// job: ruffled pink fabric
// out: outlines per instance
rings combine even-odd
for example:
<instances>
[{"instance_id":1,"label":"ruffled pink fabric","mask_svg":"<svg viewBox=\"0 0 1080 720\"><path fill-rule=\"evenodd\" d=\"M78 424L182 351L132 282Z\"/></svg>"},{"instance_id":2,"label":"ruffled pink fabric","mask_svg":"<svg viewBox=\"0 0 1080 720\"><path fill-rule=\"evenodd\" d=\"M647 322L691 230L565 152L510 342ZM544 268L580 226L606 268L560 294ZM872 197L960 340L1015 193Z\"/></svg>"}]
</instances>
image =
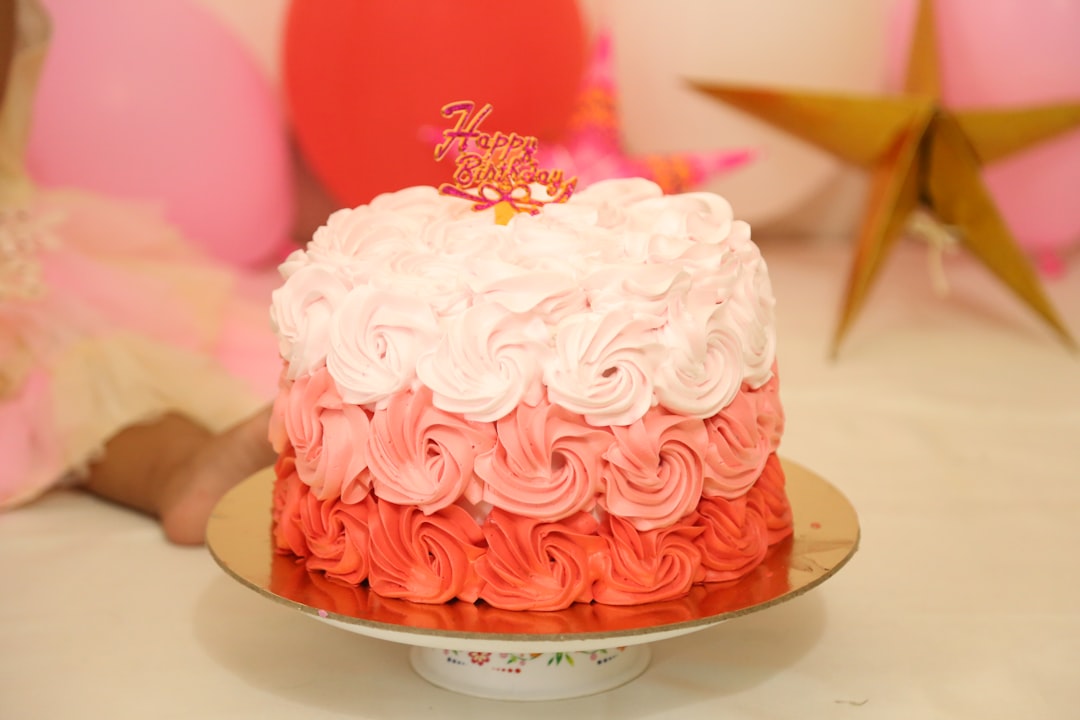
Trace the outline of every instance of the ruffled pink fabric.
<instances>
[{"instance_id":1,"label":"ruffled pink fabric","mask_svg":"<svg viewBox=\"0 0 1080 720\"><path fill-rule=\"evenodd\" d=\"M59 458L61 454L54 431L48 373L37 367L26 376L20 388L0 406L0 451L4 460L0 466L0 506L16 504L30 499L51 482L55 473L41 460L47 458Z\"/></svg>"},{"instance_id":2,"label":"ruffled pink fabric","mask_svg":"<svg viewBox=\"0 0 1080 720\"><path fill-rule=\"evenodd\" d=\"M40 278L38 294L0 295L0 377L0 495L0 508L28 501L66 477L75 476L99 455L108 439L123 428L171 412L183 413L215 430L233 424L272 399L279 367L275 343L267 318L271 272L262 277L241 277L192 250L180 235L149 208L74 191L37 192L19 212L27 225L41 236L28 260Z\"/></svg>"}]
</instances>

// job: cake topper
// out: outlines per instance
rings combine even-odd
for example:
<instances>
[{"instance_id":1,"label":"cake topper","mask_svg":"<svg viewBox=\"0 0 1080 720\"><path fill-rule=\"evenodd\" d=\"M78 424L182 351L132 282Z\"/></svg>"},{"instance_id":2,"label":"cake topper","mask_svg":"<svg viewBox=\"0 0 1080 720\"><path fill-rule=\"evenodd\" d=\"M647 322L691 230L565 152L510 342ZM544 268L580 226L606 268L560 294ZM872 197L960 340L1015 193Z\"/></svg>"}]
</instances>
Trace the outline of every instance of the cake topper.
<instances>
[{"instance_id":1,"label":"cake topper","mask_svg":"<svg viewBox=\"0 0 1080 720\"><path fill-rule=\"evenodd\" d=\"M441 142L435 146L434 157L439 162L449 155L455 160L453 182L441 184L439 193L473 201L475 212L494 207L497 223L506 225L513 215L520 212L537 213L544 204L555 202L564 202L570 198L576 186L577 177L566 179L562 170L540 168L535 156L539 141L536 137L502 132L488 133L480 131L480 126L493 110L492 104L486 104L478 109L473 101L456 101L446 105L440 110L444 118L455 119L454 127L443 130ZM533 197L533 185L543 185L547 198Z\"/></svg>"}]
</instances>

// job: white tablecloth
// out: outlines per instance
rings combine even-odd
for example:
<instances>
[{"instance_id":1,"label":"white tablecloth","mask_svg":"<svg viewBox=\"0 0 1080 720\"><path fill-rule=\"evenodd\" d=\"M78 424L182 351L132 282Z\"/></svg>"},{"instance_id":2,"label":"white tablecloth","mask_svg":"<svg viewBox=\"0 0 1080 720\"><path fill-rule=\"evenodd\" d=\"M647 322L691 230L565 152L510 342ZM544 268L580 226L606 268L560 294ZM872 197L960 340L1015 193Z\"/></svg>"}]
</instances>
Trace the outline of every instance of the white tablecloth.
<instances>
[{"instance_id":1,"label":"white tablecloth","mask_svg":"<svg viewBox=\"0 0 1080 720\"><path fill-rule=\"evenodd\" d=\"M164 543L154 522L75 491L58 492L0 519L0 718L504 718L900 718L1080 718L1080 358L1070 353L979 267L959 257L948 264L951 294L941 299L931 289L924 246L901 245L835 363L826 358L850 254L849 244L769 240L764 245L779 303L782 394L789 417L782 453L823 475L850 498L860 514L864 540L854 560L820 588L778 607L654 646L654 660L645 674L627 686L593 697L537 705L477 700L431 687L410 671L405 647L342 632L263 598L227 578L204 549L180 549ZM1080 261L1065 279L1048 282L1048 290L1074 333L1080 335Z\"/></svg>"}]
</instances>

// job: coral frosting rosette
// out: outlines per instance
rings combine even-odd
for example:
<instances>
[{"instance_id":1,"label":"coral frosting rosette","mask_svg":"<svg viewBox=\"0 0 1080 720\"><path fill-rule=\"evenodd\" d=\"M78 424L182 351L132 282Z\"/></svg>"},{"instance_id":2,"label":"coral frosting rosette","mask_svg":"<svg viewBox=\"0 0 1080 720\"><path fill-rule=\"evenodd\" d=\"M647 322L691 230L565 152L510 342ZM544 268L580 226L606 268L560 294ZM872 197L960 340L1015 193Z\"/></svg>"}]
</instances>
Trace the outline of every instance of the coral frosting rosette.
<instances>
[{"instance_id":1,"label":"coral frosting rosette","mask_svg":"<svg viewBox=\"0 0 1080 720\"><path fill-rule=\"evenodd\" d=\"M320 501L310 493L300 507L300 521L307 542L308 554L306 561L307 568L314 571L322 571L328 576L350 584L358 584L367 579L369 572L369 532L368 521L370 513L374 511L374 503L365 502L350 504L336 498L328 502Z\"/></svg>"},{"instance_id":2,"label":"coral frosting rosette","mask_svg":"<svg viewBox=\"0 0 1080 720\"><path fill-rule=\"evenodd\" d=\"M587 513L578 513L559 522L544 522L495 509L487 518L483 530L488 550L477 564L477 571L484 581L481 597L497 607L513 610L553 610L565 608L574 602L590 602L593 598L593 585L605 555L606 543L598 535L599 525L594 517Z\"/></svg>"},{"instance_id":3,"label":"coral frosting rosette","mask_svg":"<svg viewBox=\"0 0 1080 720\"><path fill-rule=\"evenodd\" d=\"M731 581L748 574L792 529L777 450L784 426L776 368L774 302L764 260L725 200L705 192L664 197L655 185L638 179L600 182L560 204L495 225L491 209L475 213L467 202L420 187L384 195L365 206L334 213L306 249L289 255L271 309L284 366L271 426L271 441L279 454L273 513L275 549L331 581L367 586L379 595L422 603L483 602L509 610L558 610L576 603L631 605L682 597L695 583Z\"/></svg>"},{"instance_id":4,"label":"coral frosting rosette","mask_svg":"<svg viewBox=\"0 0 1080 720\"><path fill-rule=\"evenodd\" d=\"M368 580L372 589L381 595L429 603L442 603L457 598L473 602L478 596L479 581L475 566L476 561L484 555L483 536L474 519L460 507L452 506L427 515L417 507L396 505L388 502L378 502L369 523L371 570Z\"/></svg>"},{"instance_id":5,"label":"coral frosting rosette","mask_svg":"<svg viewBox=\"0 0 1080 720\"><path fill-rule=\"evenodd\" d=\"M689 524L680 524L641 532L635 529L632 524L617 516L608 516L606 524L602 528L602 534L609 544L603 571L599 573L594 584L594 597L597 602L615 605L632 605L678 598L688 593L700 571L702 554L694 539L703 529Z\"/></svg>"}]
</instances>

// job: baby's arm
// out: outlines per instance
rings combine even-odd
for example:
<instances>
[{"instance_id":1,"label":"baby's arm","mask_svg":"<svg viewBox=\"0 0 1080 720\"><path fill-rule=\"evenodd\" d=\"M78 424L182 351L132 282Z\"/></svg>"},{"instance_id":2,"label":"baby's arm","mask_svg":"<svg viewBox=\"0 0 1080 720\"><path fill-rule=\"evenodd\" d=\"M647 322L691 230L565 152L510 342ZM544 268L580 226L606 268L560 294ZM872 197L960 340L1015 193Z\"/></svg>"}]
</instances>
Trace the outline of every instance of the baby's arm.
<instances>
[{"instance_id":1,"label":"baby's arm","mask_svg":"<svg viewBox=\"0 0 1080 720\"><path fill-rule=\"evenodd\" d=\"M168 414L154 422L130 427L116 434L106 445L103 458L91 466L86 488L99 496L158 518L168 539L179 544L201 544L204 540L206 524L213 507L226 491L253 473L273 463L275 455L267 439L270 408L266 407L250 418L217 435L182 415Z\"/></svg>"}]
</instances>

